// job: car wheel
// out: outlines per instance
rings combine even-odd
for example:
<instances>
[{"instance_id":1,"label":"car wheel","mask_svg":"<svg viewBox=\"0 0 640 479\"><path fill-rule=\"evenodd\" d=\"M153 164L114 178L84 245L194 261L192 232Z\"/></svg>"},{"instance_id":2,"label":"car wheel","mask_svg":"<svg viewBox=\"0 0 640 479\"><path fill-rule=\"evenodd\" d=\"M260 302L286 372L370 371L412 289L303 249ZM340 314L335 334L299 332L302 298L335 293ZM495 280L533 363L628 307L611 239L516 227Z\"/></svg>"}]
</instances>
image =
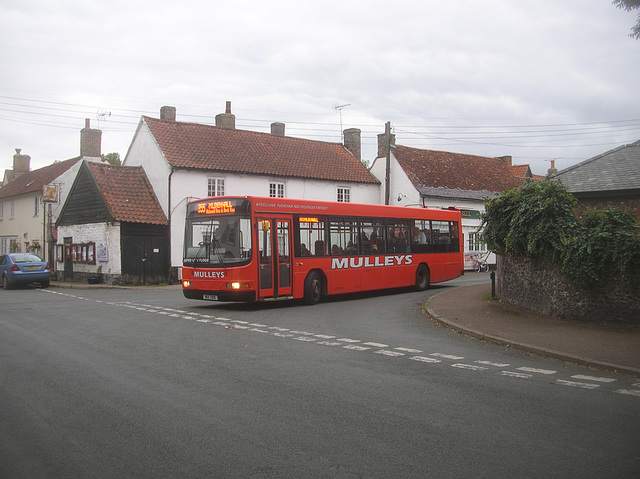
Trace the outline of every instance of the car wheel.
<instances>
[{"instance_id":1,"label":"car wheel","mask_svg":"<svg viewBox=\"0 0 640 479\"><path fill-rule=\"evenodd\" d=\"M44 281L40 282L42 288L48 288L50 285L50 281L48 280L46 281Z\"/></svg>"},{"instance_id":2,"label":"car wheel","mask_svg":"<svg viewBox=\"0 0 640 479\"><path fill-rule=\"evenodd\" d=\"M305 280L304 295L304 299L306 304L311 305L318 304L322 296L322 280L319 273L315 271L312 271Z\"/></svg>"},{"instance_id":3,"label":"car wheel","mask_svg":"<svg viewBox=\"0 0 640 479\"><path fill-rule=\"evenodd\" d=\"M10 283L6 274L3 277L2 281L2 285L5 290L7 290L11 289L12 285Z\"/></svg>"}]
</instances>

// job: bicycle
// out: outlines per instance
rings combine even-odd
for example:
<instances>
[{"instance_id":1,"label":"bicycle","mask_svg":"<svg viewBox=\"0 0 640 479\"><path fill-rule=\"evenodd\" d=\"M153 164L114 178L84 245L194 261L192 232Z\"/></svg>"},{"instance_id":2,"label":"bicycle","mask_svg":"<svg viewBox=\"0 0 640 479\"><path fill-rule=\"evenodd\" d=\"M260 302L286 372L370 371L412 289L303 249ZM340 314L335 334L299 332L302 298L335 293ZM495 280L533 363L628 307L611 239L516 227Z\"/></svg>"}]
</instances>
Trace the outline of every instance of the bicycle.
<instances>
[{"instance_id":1,"label":"bicycle","mask_svg":"<svg viewBox=\"0 0 640 479\"><path fill-rule=\"evenodd\" d=\"M474 266L474 271L479 273L480 272L489 272L489 266L486 260L490 253L488 250L485 254L481 255L480 254L472 255Z\"/></svg>"}]
</instances>

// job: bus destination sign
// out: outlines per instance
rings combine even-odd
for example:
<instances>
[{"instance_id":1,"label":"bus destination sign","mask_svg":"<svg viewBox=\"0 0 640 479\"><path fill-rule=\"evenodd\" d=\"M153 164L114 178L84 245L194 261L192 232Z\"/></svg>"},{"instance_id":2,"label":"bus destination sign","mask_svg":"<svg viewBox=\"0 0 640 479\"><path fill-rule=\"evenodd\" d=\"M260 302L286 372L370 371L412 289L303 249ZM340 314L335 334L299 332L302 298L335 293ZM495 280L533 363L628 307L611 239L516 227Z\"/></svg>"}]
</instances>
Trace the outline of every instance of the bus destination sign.
<instances>
[{"instance_id":1,"label":"bus destination sign","mask_svg":"<svg viewBox=\"0 0 640 479\"><path fill-rule=\"evenodd\" d=\"M197 203L197 212L200 214L214 214L235 213L236 211L235 207L231 201L211 201L207 202Z\"/></svg>"}]
</instances>

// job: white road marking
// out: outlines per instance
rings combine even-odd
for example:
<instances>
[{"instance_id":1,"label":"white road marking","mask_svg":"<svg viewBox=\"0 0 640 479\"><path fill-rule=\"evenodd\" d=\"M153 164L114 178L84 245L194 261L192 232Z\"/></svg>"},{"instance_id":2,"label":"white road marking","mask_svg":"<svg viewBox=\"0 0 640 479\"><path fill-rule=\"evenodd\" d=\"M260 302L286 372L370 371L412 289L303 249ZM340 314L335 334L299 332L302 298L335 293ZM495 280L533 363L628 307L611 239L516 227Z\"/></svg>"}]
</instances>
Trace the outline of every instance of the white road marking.
<instances>
[{"instance_id":1,"label":"white road marking","mask_svg":"<svg viewBox=\"0 0 640 479\"><path fill-rule=\"evenodd\" d=\"M431 356L439 357L441 358L453 360L461 360L465 358L463 357L439 353L431 353Z\"/></svg>"},{"instance_id":2,"label":"white road marking","mask_svg":"<svg viewBox=\"0 0 640 479\"><path fill-rule=\"evenodd\" d=\"M529 372L534 373L548 375L556 374L558 372L557 371L541 369L526 367L520 367L515 369L525 372Z\"/></svg>"},{"instance_id":3,"label":"white road marking","mask_svg":"<svg viewBox=\"0 0 640 479\"><path fill-rule=\"evenodd\" d=\"M380 343L370 342L365 342L364 345L381 348L385 348L389 346L390 345Z\"/></svg>"},{"instance_id":4,"label":"white road marking","mask_svg":"<svg viewBox=\"0 0 640 479\"><path fill-rule=\"evenodd\" d=\"M170 308L163 308L151 305L127 302L106 302L109 306L123 307L170 317L203 323L210 323L230 329L246 330L266 334L271 332L260 328L277 331L270 333L274 336L329 346L342 346L342 348L357 351L366 351L375 348L388 348L390 345L374 342L366 342L359 345L354 343L362 343L359 339L343 338L338 339L334 336L303 331L293 331L289 329L221 317ZM612 383L618 379L578 374L570 377L581 381L574 381L558 379L554 382L560 385L591 390L597 389L601 385L593 383ZM520 367L515 371L499 371L502 376L530 379L534 376L530 373L548 375L557 374L557 371L527 367ZM509 366L509 363L500 363L483 360L475 360L475 364L455 363L450 366L462 369L480 371L487 370L489 366L501 368ZM429 353L433 357L421 356L410 356L411 360L433 364L442 362L439 358L453 360L461 360L465 357L440 353ZM403 347L397 347L392 350L386 349L373 350L374 353L392 357L399 357L404 356L408 353L422 353L421 350ZM101 301L66 293L60 293L48 290L41 291L81 300L102 303ZM620 394L640 397L640 389L618 389L612 392ZM640 388L640 382L631 383L631 387ZM316 338L324 339L318 342ZM301 336L294 337L297 334Z\"/></svg>"},{"instance_id":5,"label":"white road marking","mask_svg":"<svg viewBox=\"0 0 640 479\"><path fill-rule=\"evenodd\" d=\"M438 363L442 362L441 360L433 358L421 356L414 356L409 358L409 359L421 362L428 363Z\"/></svg>"},{"instance_id":6,"label":"white road marking","mask_svg":"<svg viewBox=\"0 0 640 479\"><path fill-rule=\"evenodd\" d=\"M479 371L487 370L488 368L481 366L474 365L461 363L457 363L450 366L461 369Z\"/></svg>"},{"instance_id":7,"label":"white road marking","mask_svg":"<svg viewBox=\"0 0 640 479\"><path fill-rule=\"evenodd\" d=\"M378 350L374 353L392 357L396 357L405 356L405 354L397 351L385 350Z\"/></svg>"},{"instance_id":8,"label":"white road marking","mask_svg":"<svg viewBox=\"0 0 640 479\"><path fill-rule=\"evenodd\" d=\"M398 348L393 348L399 351L416 354L422 353L423 351L421 350L408 348L402 347L396 347Z\"/></svg>"},{"instance_id":9,"label":"white road marking","mask_svg":"<svg viewBox=\"0 0 640 479\"><path fill-rule=\"evenodd\" d=\"M487 361L482 360L478 360L473 362L480 364L501 368L508 367L509 365L509 363L498 363Z\"/></svg>"},{"instance_id":10,"label":"white road marking","mask_svg":"<svg viewBox=\"0 0 640 479\"><path fill-rule=\"evenodd\" d=\"M514 377L518 378L527 379L531 378L533 376L530 374L528 374L510 371L501 371L501 375L510 377Z\"/></svg>"},{"instance_id":11,"label":"white road marking","mask_svg":"<svg viewBox=\"0 0 640 479\"><path fill-rule=\"evenodd\" d=\"M576 379L583 380L600 382L605 383L611 383L616 381L616 379L612 378L601 377L597 377L585 375L573 375L575 376L571 376L571 378Z\"/></svg>"},{"instance_id":12,"label":"white road marking","mask_svg":"<svg viewBox=\"0 0 640 479\"><path fill-rule=\"evenodd\" d=\"M359 351L363 351L371 349L372 348L357 345L351 344L347 345L342 347L345 349L347 349Z\"/></svg>"},{"instance_id":13,"label":"white road marking","mask_svg":"<svg viewBox=\"0 0 640 479\"><path fill-rule=\"evenodd\" d=\"M616 393L633 396L640 397L640 390L633 390L620 389L613 391Z\"/></svg>"},{"instance_id":14,"label":"white road marking","mask_svg":"<svg viewBox=\"0 0 640 479\"><path fill-rule=\"evenodd\" d=\"M600 385L598 384L589 383L585 383L574 381L562 380L558 379L560 380L556 380L556 384L585 389L594 389L600 387Z\"/></svg>"}]
</instances>

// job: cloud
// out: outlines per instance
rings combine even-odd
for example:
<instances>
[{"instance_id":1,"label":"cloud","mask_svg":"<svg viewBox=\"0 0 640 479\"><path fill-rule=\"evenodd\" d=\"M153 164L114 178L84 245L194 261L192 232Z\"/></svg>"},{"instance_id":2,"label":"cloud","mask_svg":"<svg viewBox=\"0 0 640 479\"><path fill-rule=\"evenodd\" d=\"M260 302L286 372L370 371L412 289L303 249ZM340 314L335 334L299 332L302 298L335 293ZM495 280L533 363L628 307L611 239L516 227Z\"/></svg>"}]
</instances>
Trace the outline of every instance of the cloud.
<instances>
[{"instance_id":1,"label":"cloud","mask_svg":"<svg viewBox=\"0 0 640 479\"><path fill-rule=\"evenodd\" d=\"M491 156L513 154L514 162L530 163L538 173L546 170L545 158L567 158L565 166L640 137L640 125L611 122L639 119L640 43L627 36L635 17L599 0L516 2L503 0L432 2L399 1L395 3L327 0L323 2L193 1L83 1L7 0L0 7L0 61L5 72L0 86L0 169L10 167L14 147L32 155L35 168L79 153L79 133L86 117L103 130L103 152L117 151L124 155L141 114L157 115L162 104L177 106L179 120L211 122L230 99L239 127L267 130L271 121L285 121L288 134L328 141L340 141L340 125L363 129L363 156L376 154L377 136L391 120L400 144ZM580 135L562 131L583 124L600 124L600 131L582 127ZM546 125L559 131L557 136L535 131ZM348 103L341 113L333 106Z\"/></svg>"}]
</instances>

